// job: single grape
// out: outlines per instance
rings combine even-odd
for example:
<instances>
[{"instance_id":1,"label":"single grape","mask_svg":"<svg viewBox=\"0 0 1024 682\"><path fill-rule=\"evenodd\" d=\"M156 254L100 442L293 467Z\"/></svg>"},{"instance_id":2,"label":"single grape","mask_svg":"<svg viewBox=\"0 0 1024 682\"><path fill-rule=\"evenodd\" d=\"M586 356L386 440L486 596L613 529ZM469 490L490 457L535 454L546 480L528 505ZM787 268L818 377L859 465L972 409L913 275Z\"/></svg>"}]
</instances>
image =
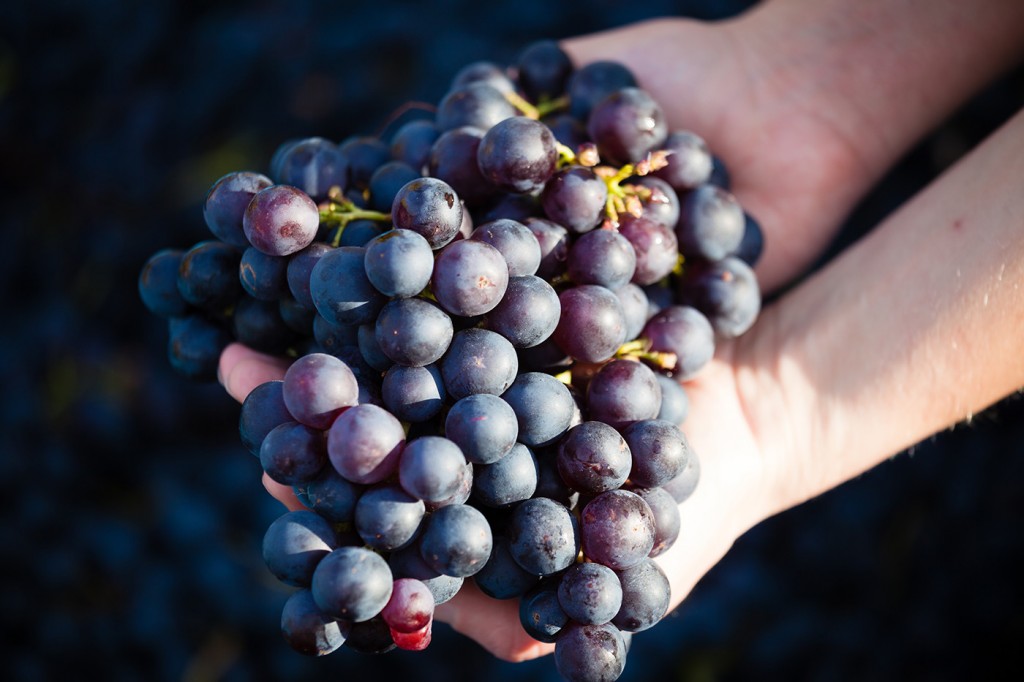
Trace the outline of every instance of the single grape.
<instances>
[{"instance_id":1,"label":"single grape","mask_svg":"<svg viewBox=\"0 0 1024 682\"><path fill-rule=\"evenodd\" d=\"M448 183L458 194L460 198L472 206L477 206L491 199L495 194L495 187L482 175L477 160L478 150L485 131L475 127L463 126L444 132L436 141L431 149L428 161L429 175Z\"/></svg>"},{"instance_id":2,"label":"single grape","mask_svg":"<svg viewBox=\"0 0 1024 682\"><path fill-rule=\"evenodd\" d=\"M277 426L293 420L285 404L283 396L283 381L269 381L259 385L248 394L242 403L239 420L239 433L244 446L254 455L258 457L263 440L270 431Z\"/></svg>"},{"instance_id":3,"label":"single grape","mask_svg":"<svg viewBox=\"0 0 1024 682\"><path fill-rule=\"evenodd\" d=\"M514 83L501 66L489 61L479 60L470 63L460 69L452 80L451 89L456 90L472 83L483 83L491 86L502 93L514 92L516 88Z\"/></svg>"},{"instance_id":4,"label":"single grape","mask_svg":"<svg viewBox=\"0 0 1024 682\"><path fill-rule=\"evenodd\" d=\"M344 155L348 162L349 187L361 190L368 188L371 177L376 170L391 159L390 149L388 145L378 138L373 136L353 136L343 141L339 146L339 151Z\"/></svg>"},{"instance_id":5,"label":"single grape","mask_svg":"<svg viewBox=\"0 0 1024 682\"><path fill-rule=\"evenodd\" d=\"M566 271L566 263L568 256L570 242L568 232L566 228L549 220L534 218L526 218L525 223L537 239L541 249L541 260L536 275L550 281Z\"/></svg>"},{"instance_id":6,"label":"single grape","mask_svg":"<svg viewBox=\"0 0 1024 682\"><path fill-rule=\"evenodd\" d=\"M554 289L548 282L536 276L510 277L505 295L495 308L488 313L486 321L487 328L500 334L509 340L511 344L517 348L526 348L536 346L551 336L557 326L560 316L561 308L558 296Z\"/></svg>"},{"instance_id":7,"label":"single grape","mask_svg":"<svg viewBox=\"0 0 1024 682\"><path fill-rule=\"evenodd\" d=\"M666 180L678 193L694 189L711 178L713 166L712 156L704 140L692 132L684 130L676 130L669 134L662 147L671 153L667 156L667 165L655 171L653 176Z\"/></svg>"},{"instance_id":8,"label":"single grape","mask_svg":"<svg viewBox=\"0 0 1024 682\"><path fill-rule=\"evenodd\" d=\"M501 397L512 407L518 421L518 435L519 441L531 447L548 445L563 435L568 429L572 421L575 405L573 398L567 387L557 379L547 374L538 372L526 372L517 376Z\"/></svg>"},{"instance_id":9,"label":"single grape","mask_svg":"<svg viewBox=\"0 0 1024 682\"><path fill-rule=\"evenodd\" d=\"M544 123L520 116L516 116L500 121L488 129L480 143L477 155L478 165L483 176L496 186L505 191L523 193L531 193L542 189L546 181L555 173L558 156L553 135Z\"/></svg>"},{"instance_id":10,"label":"single grape","mask_svg":"<svg viewBox=\"0 0 1024 682\"><path fill-rule=\"evenodd\" d=\"M491 464L498 461L508 454L516 443L518 435L518 423L515 412L509 404L496 395L481 393L466 396L456 402L447 413L445 421L444 435L459 447L468 461L475 464Z\"/></svg>"},{"instance_id":11,"label":"single grape","mask_svg":"<svg viewBox=\"0 0 1024 682\"><path fill-rule=\"evenodd\" d=\"M340 247L323 254L313 267L310 276L310 294L317 311L329 321L337 325L358 325L373 322L387 300L372 284L365 273L365 247Z\"/></svg>"},{"instance_id":12,"label":"single grape","mask_svg":"<svg viewBox=\"0 0 1024 682\"><path fill-rule=\"evenodd\" d=\"M242 295L243 291L239 278L240 251L234 247L222 242L211 240L197 243L185 252L180 261L177 282L178 290L181 296L188 304L210 311L219 311L229 306Z\"/></svg>"},{"instance_id":13,"label":"single grape","mask_svg":"<svg viewBox=\"0 0 1024 682\"><path fill-rule=\"evenodd\" d=\"M703 184L682 197L679 221L675 227L681 253L689 257L697 257L711 261L721 260L738 249L742 242L745 226L743 209L731 193L713 185Z\"/></svg>"},{"instance_id":14,"label":"single grape","mask_svg":"<svg viewBox=\"0 0 1024 682\"><path fill-rule=\"evenodd\" d=\"M381 397L386 408L402 421L409 422L424 422L440 414L447 396L441 373L436 364L432 364L421 367L410 367L396 364L386 371L381 386Z\"/></svg>"},{"instance_id":15,"label":"single grape","mask_svg":"<svg viewBox=\"0 0 1024 682\"><path fill-rule=\"evenodd\" d=\"M610 622L617 614L622 604L623 593L617 574L609 568L600 564L589 562L572 564L562 575L558 587L559 603L569 618L577 623L597 625Z\"/></svg>"},{"instance_id":16,"label":"single grape","mask_svg":"<svg viewBox=\"0 0 1024 682\"><path fill-rule=\"evenodd\" d=\"M714 263L698 263L687 269L679 284L679 301L697 308L706 316L716 334L724 338L734 338L746 332L756 322L761 306L761 295L756 276L752 268L740 258L730 256Z\"/></svg>"},{"instance_id":17,"label":"single grape","mask_svg":"<svg viewBox=\"0 0 1024 682\"><path fill-rule=\"evenodd\" d=\"M616 91L626 87L635 87L637 83L636 78L629 69L619 62L606 60L599 60L583 66L575 71L570 78L568 89L570 100L570 113L579 120L587 120L594 106Z\"/></svg>"},{"instance_id":18,"label":"single grape","mask_svg":"<svg viewBox=\"0 0 1024 682\"><path fill-rule=\"evenodd\" d=\"M388 624L391 629L400 633L414 633L430 625L433 615L435 603L432 596L426 585L419 580L408 578L399 578L394 581L391 598L381 612L381 616Z\"/></svg>"},{"instance_id":19,"label":"single grape","mask_svg":"<svg viewBox=\"0 0 1024 682\"><path fill-rule=\"evenodd\" d=\"M221 353L232 340L227 331L221 326L198 315L193 314L169 319L168 360L174 370L189 378L201 380L211 380L215 379Z\"/></svg>"},{"instance_id":20,"label":"single grape","mask_svg":"<svg viewBox=\"0 0 1024 682\"><path fill-rule=\"evenodd\" d=\"M680 383L673 378L659 373L657 378L662 390L662 401L657 418L680 426L687 417L689 409L689 400L685 390Z\"/></svg>"},{"instance_id":21,"label":"single grape","mask_svg":"<svg viewBox=\"0 0 1024 682\"><path fill-rule=\"evenodd\" d=\"M281 629L283 637L294 650L302 654L312 656L322 656L336 651L346 640L351 626L345 621L340 621L324 614L317 606L309 589L300 589L292 594L287 600L282 610L281 621Z\"/></svg>"},{"instance_id":22,"label":"single grape","mask_svg":"<svg viewBox=\"0 0 1024 682\"><path fill-rule=\"evenodd\" d=\"M404 124L397 130L391 139L391 156L395 159L404 162L415 169L422 171L428 163L432 147L440 135L440 131L433 121L422 119L418 119Z\"/></svg>"},{"instance_id":23,"label":"single grape","mask_svg":"<svg viewBox=\"0 0 1024 682\"><path fill-rule=\"evenodd\" d=\"M383 307L375 324L375 337L383 353L394 362L408 366L424 366L435 362L441 358L448 349L452 341L454 332L451 318L432 302L418 298L393 299Z\"/></svg>"},{"instance_id":24,"label":"single grape","mask_svg":"<svg viewBox=\"0 0 1024 682\"><path fill-rule=\"evenodd\" d=\"M410 181L398 191L391 208L392 218L395 228L412 230L425 237L432 249L439 249L453 240L458 233L463 221L463 206L453 188L443 181L436 178L426 177Z\"/></svg>"},{"instance_id":25,"label":"single grape","mask_svg":"<svg viewBox=\"0 0 1024 682\"><path fill-rule=\"evenodd\" d=\"M497 508L509 506L532 497L536 490L538 479L538 466L536 458L531 450L521 443L516 443L509 453L494 463L475 465L473 477L473 493L474 499L485 506Z\"/></svg>"},{"instance_id":26,"label":"single grape","mask_svg":"<svg viewBox=\"0 0 1024 682\"><path fill-rule=\"evenodd\" d=\"M409 495L395 484L380 484L366 490L359 498L354 510L354 520L356 531L368 547L380 551L391 551L409 545L417 535L425 513L425 507L422 501Z\"/></svg>"},{"instance_id":27,"label":"single grape","mask_svg":"<svg viewBox=\"0 0 1024 682\"><path fill-rule=\"evenodd\" d=\"M493 548L489 558L481 570L473 575L473 580L483 593L495 599L510 599L522 596L538 582L538 577L523 569L513 558L510 551L507 537L503 535L495 535L493 541Z\"/></svg>"},{"instance_id":28,"label":"single grape","mask_svg":"<svg viewBox=\"0 0 1024 682\"><path fill-rule=\"evenodd\" d=\"M637 264L637 255L629 239L618 231L601 229L588 232L578 237L569 250L567 262L568 274L575 283L600 285L608 289L617 289L633 279Z\"/></svg>"},{"instance_id":29,"label":"single grape","mask_svg":"<svg viewBox=\"0 0 1024 682\"><path fill-rule=\"evenodd\" d=\"M275 159L274 170L277 184L295 186L317 202L326 199L330 190L335 187L342 191L346 188L349 169L348 159L334 143L319 137L312 137L293 142Z\"/></svg>"},{"instance_id":30,"label":"single grape","mask_svg":"<svg viewBox=\"0 0 1024 682\"><path fill-rule=\"evenodd\" d=\"M311 589L314 600L319 608L330 616L355 622L365 621L377 616L386 605L391 596L393 584L393 578L388 564L381 556L366 548L348 546L337 548L321 560L313 573Z\"/></svg>"},{"instance_id":31,"label":"single grape","mask_svg":"<svg viewBox=\"0 0 1024 682\"><path fill-rule=\"evenodd\" d=\"M623 630L635 633L648 629L660 621L667 611L670 601L670 585L667 577L657 563L647 558L635 565L617 572L622 588L622 607L612 620L613 624Z\"/></svg>"},{"instance_id":32,"label":"single grape","mask_svg":"<svg viewBox=\"0 0 1024 682\"><path fill-rule=\"evenodd\" d=\"M573 62L557 42L550 40L542 40L529 44L519 56L516 65L519 85L529 99L536 102L552 99L564 93L569 78L573 71Z\"/></svg>"},{"instance_id":33,"label":"single grape","mask_svg":"<svg viewBox=\"0 0 1024 682\"><path fill-rule=\"evenodd\" d=\"M309 245L317 235L319 224L319 211L313 200L300 189L287 185L273 185L257 193L247 207L243 217L243 230L250 244L268 255L285 256L299 251Z\"/></svg>"},{"instance_id":34,"label":"single grape","mask_svg":"<svg viewBox=\"0 0 1024 682\"><path fill-rule=\"evenodd\" d=\"M559 472L566 484L572 489L587 493L598 493L619 488L627 479L632 461L627 443L615 429L601 421L584 421L569 430L558 446L557 464Z\"/></svg>"},{"instance_id":35,"label":"single grape","mask_svg":"<svg viewBox=\"0 0 1024 682\"><path fill-rule=\"evenodd\" d=\"M552 643L556 641L559 634L569 622L569 618L561 607L557 593L557 581L545 581L537 585L523 595L519 603L519 617L521 625L529 636L541 642Z\"/></svg>"},{"instance_id":36,"label":"single grape","mask_svg":"<svg viewBox=\"0 0 1024 682\"><path fill-rule=\"evenodd\" d=\"M679 505L669 491L660 487L652 488L635 488L631 490L645 500L651 509L654 519L655 530L654 545L649 555L652 558L664 553L674 544L679 535L681 528L681 521Z\"/></svg>"},{"instance_id":37,"label":"single grape","mask_svg":"<svg viewBox=\"0 0 1024 682\"><path fill-rule=\"evenodd\" d=\"M586 557L617 571L634 565L647 557L654 546L654 518L650 508L644 500L633 492L620 489L601 493L592 499L584 508L580 517L580 532L582 548Z\"/></svg>"},{"instance_id":38,"label":"single grape","mask_svg":"<svg viewBox=\"0 0 1024 682\"><path fill-rule=\"evenodd\" d=\"M584 284L564 290L559 296L562 314L553 336L558 345L570 356L586 362L603 362L612 357L626 339L627 330L622 304L613 292L603 286Z\"/></svg>"},{"instance_id":39,"label":"single grape","mask_svg":"<svg viewBox=\"0 0 1024 682\"><path fill-rule=\"evenodd\" d=\"M405 432L400 421L383 408L369 404L360 404L345 410L334 422L328 432L328 455L335 469L348 480L355 483L370 484L385 480L397 471L400 454L405 444Z\"/></svg>"},{"instance_id":40,"label":"single grape","mask_svg":"<svg viewBox=\"0 0 1024 682\"><path fill-rule=\"evenodd\" d=\"M509 277L518 277L532 275L537 271L541 258L541 252L539 242L530 230L520 222L508 219L501 219L476 226L469 239L490 244L500 252L507 264Z\"/></svg>"},{"instance_id":41,"label":"single grape","mask_svg":"<svg viewBox=\"0 0 1024 682\"><path fill-rule=\"evenodd\" d=\"M611 682L621 675L625 665L626 655L624 640L618 628L611 624L589 625L570 623L560 632L556 642L554 656L557 670L567 682Z\"/></svg>"},{"instance_id":42,"label":"single grape","mask_svg":"<svg viewBox=\"0 0 1024 682\"><path fill-rule=\"evenodd\" d=\"M641 202L641 217L649 219L661 224L670 230L674 230L680 216L680 201L677 193L666 181L652 175L647 175L629 180L625 189L636 193ZM620 220L625 220L625 216L620 215Z\"/></svg>"},{"instance_id":43,"label":"single grape","mask_svg":"<svg viewBox=\"0 0 1024 682\"><path fill-rule=\"evenodd\" d=\"M654 419L634 422L622 430L622 434L632 454L632 467L629 477L633 484L642 487L657 487L667 483L682 472L690 456L690 446L683 432L673 423Z\"/></svg>"},{"instance_id":44,"label":"single grape","mask_svg":"<svg viewBox=\"0 0 1024 682\"><path fill-rule=\"evenodd\" d=\"M629 217L623 220L619 228L619 234L629 242L635 255L635 267L631 281L642 286L653 284L666 277L672 272L678 262L678 242L673 229L659 222L644 217L636 218Z\"/></svg>"},{"instance_id":45,"label":"single grape","mask_svg":"<svg viewBox=\"0 0 1024 682\"><path fill-rule=\"evenodd\" d=\"M570 166L555 173L546 184L541 195L541 201L545 215L556 223L575 233L583 233L595 229L605 217L606 202L608 197L608 187L605 181L590 169L580 166Z\"/></svg>"},{"instance_id":46,"label":"single grape","mask_svg":"<svg viewBox=\"0 0 1024 682\"><path fill-rule=\"evenodd\" d=\"M288 512L277 518L268 528L264 536L262 550L264 560L271 573L280 581L293 586L309 586L316 567L336 546L337 538L333 527L324 519L311 511L302 510Z\"/></svg>"},{"instance_id":47,"label":"single grape","mask_svg":"<svg viewBox=\"0 0 1024 682\"><path fill-rule=\"evenodd\" d=\"M614 292L622 306L626 329L626 342L639 337L648 318L649 301L643 288L633 283L628 283L614 290Z\"/></svg>"},{"instance_id":48,"label":"single grape","mask_svg":"<svg viewBox=\"0 0 1024 682\"><path fill-rule=\"evenodd\" d=\"M700 477L700 466L698 458L692 453L686 465L680 474L663 486L666 491L670 493L677 503L682 503L691 496L699 481Z\"/></svg>"},{"instance_id":49,"label":"single grape","mask_svg":"<svg viewBox=\"0 0 1024 682\"><path fill-rule=\"evenodd\" d=\"M515 507L508 527L509 549L516 562L531 574L538 576L552 575L570 566L575 560L580 548L580 535L576 519L566 507L551 499L544 497L536 497L524 501Z\"/></svg>"},{"instance_id":50,"label":"single grape","mask_svg":"<svg viewBox=\"0 0 1024 682\"><path fill-rule=\"evenodd\" d=\"M468 471L465 457L457 445L450 440L439 436L425 436L408 441L403 451L398 468L399 480L403 489L414 497L429 503L441 502L456 493Z\"/></svg>"},{"instance_id":51,"label":"single grape","mask_svg":"<svg viewBox=\"0 0 1024 682\"><path fill-rule=\"evenodd\" d=\"M625 87L611 94L595 105L588 116L588 132L598 147L602 159L615 165L639 162L650 151L660 148L666 140L668 132L664 114L660 106L646 91L633 87Z\"/></svg>"},{"instance_id":52,"label":"single grape","mask_svg":"<svg viewBox=\"0 0 1024 682\"><path fill-rule=\"evenodd\" d=\"M441 371L448 394L456 400L478 393L500 395L506 391L516 377L518 369L518 358L512 344L499 334L483 329L471 328L456 333L447 353L441 361Z\"/></svg>"},{"instance_id":53,"label":"single grape","mask_svg":"<svg viewBox=\"0 0 1024 682\"><path fill-rule=\"evenodd\" d=\"M289 260L283 257L268 255L249 245L242 254L239 269L239 278L244 291L254 298L269 301L275 301L281 298L288 292L286 274Z\"/></svg>"},{"instance_id":54,"label":"single grape","mask_svg":"<svg viewBox=\"0 0 1024 682\"><path fill-rule=\"evenodd\" d=\"M327 462L326 444L323 432L295 422L287 422L276 427L267 434L262 443L260 451L260 459L262 468L272 480L285 485L295 485L312 481L321 471Z\"/></svg>"},{"instance_id":55,"label":"single grape","mask_svg":"<svg viewBox=\"0 0 1024 682\"><path fill-rule=\"evenodd\" d=\"M733 255L740 259L752 267L754 267L760 259L764 248L764 236L760 225L750 214L745 212L744 215L744 228L743 237L739 246Z\"/></svg>"},{"instance_id":56,"label":"single grape","mask_svg":"<svg viewBox=\"0 0 1024 682\"><path fill-rule=\"evenodd\" d=\"M165 318L185 316L189 308L189 304L183 297L178 288L178 275L184 251L176 249L162 249L149 258L140 272L138 283L139 294L144 304L151 313Z\"/></svg>"},{"instance_id":57,"label":"single grape","mask_svg":"<svg viewBox=\"0 0 1024 682\"><path fill-rule=\"evenodd\" d=\"M710 323L704 315L694 308L687 306L673 305L656 314L647 322L641 336L649 340L653 351L672 353L676 358L676 365L672 371L675 378L682 381L692 379L713 358L715 346L714 331Z\"/></svg>"},{"instance_id":58,"label":"single grape","mask_svg":"<svg viewBox=\"0 0 1024 682\"><path fill-rule=\"evenodd\" d=\"M444 131L466 126L487 130L502 121L517 115L516 109L505 97L502 91L496 88L489 82L479 80L464 84L450 91L439 103L436 118L437 127Z\"/></svg>"},{"instance_id":59,"label":"single grape","mask_svg":"<svg viewBox=\"0 0 1024 682\"><path fill-rule=\"evenodd\" d=\"M401 229L393 229L377 237L367 244L364 265L367 277L377 290L389 297L407 298L418 295L428 285L433 269L434 261L432 249L424 237L415 231Z\"/></svg>"},{"instance_id":60,"label":"single grape","mask_svg":"<svg viewBox=\"0 0 1024 682\"><path fill-rule=\"evenodd\" d=\"M451 504L435 511L427 519L420 543L420 551L423 558L429 565L442 574L466 578L481 570L490 556L494 537L487 519L474 507L463 504Z\"/></svg>"},{"instance_id":61,"label":"single grape","mask_svg":"<svg viewBox=\"0 0 1024 682\"><path fill-rule=\"evenodd\" d=\"M294 493L302 504L333 524L352 524L354 517L355 506L364 488L347 480L340 475L333 466L325 466L317 477L310 481L293 486Z\"/></svg>"},{"instance_id":62,"label":"single grape","mask_svg":"<svg viewBox=\"0 0 1024 682\"><path fill-rule=\"evenodd\" d=\"M370 177L369 184L370 200L369 205L371 209L384 212L390 211L395 197L400 189L409 182L421 177L421 173L411 166L401 161L392 160L385 163L377 168ZM351 224L346 228L346 232L351 228Z\"/></svg>"},{"instance_id":63,"label":"single grape","mask_svg":"<svg viewBox=\"0 0 1024 682\"><path fill-rule=\"evenodd\" d=\"M286 406L296 421L311 427L323 430L328 428L339 414L346 408L358 404L358 388L354 374L345 363L333 356L322 353L313 353L297 359L289 367L284 376L283 395Z\"/></svg>"}]
</instances>

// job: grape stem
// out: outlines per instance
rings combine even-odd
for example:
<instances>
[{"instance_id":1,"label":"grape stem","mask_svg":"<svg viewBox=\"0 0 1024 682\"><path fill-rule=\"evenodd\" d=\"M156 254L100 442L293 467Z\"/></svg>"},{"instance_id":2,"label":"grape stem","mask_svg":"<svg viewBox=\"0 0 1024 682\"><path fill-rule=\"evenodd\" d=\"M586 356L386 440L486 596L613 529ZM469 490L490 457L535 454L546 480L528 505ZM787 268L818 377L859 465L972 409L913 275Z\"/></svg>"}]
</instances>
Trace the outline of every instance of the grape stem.
<instances>
[{"instance_id":1,"label":"grape stem","mask_svg":"<svg viewBox=\"0 0 1024 682\"><path fill-rule=\"evenodd\" d=\"M678 359L675 353L660 351L652 351L650 341L644 337L624 343L616 352L615 357L621 359L643 360L662 370L671 370L675 368Z\"/></svg>"},{"instance_id":2,"label":"grape stem","mask_svg":"<svg viewBox=\"0 0 1024 682\"><path fill-rule=\"evenodd\" d=\"M319 210L320 224L337 230L330 241L332 246L339 247L341 236L347 224L354 220L363 219L384 222L391 220L391 214L387 213L359 208L351 201L342 196L339 188L335 187L330 190L328 200L320 205Z\"/></svg>"},{"instance_id":3,"label":"grape stem","mask_svg":"<svg viewBox=\"0 0 1024 682\"><path fill-rule=\"evenodd\" d=\"M505 98L523 115L534 120L539 120L543 117L551 113L568 108L569 104L569 100L568 96L551 99L542 100L535 105L515 91L505 92Z\"/></svg>"}]
</instances>

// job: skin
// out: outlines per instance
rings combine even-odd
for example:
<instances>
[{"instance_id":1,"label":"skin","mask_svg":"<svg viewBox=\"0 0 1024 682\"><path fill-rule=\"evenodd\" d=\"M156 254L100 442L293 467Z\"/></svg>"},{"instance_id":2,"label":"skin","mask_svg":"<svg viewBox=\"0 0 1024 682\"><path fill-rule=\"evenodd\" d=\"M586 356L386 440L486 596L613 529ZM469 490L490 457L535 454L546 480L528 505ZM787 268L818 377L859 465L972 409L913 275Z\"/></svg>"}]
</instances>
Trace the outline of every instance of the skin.
<instances>
[{"instance_id":1,"label":"skin","mask_svg":"<svg viewBox=\"0 0 1024 682\"><path fill-rule=\"evenodd\" d=\"M1017 352L1024 340L1024 198L1018 184L1024 173L1024 114L1019 114L859 242L766 307L756 325L738 341L720 344L710 365L686 386L692 404L685 431L701 460L702 479L692 497L679 507L686 538L657 559L671 581L674 608L741 534L764 519L834 487L926 437L962 421L1024 386L1024 363ZM762 223L767 248L757 273L765 290L777 290L802 273L827 244L852 206L902 153L979 88L1020 59L1024 38L1024 4L1005 0L974 3L868 0L864 2L773 0L736 19L711 25L669 18L568 41L563 45L577 65L601 58L623 61L666 111L671 128L686 128L700 134L731 169L737 199ZM553 647L530 640L519 626L515 601L494 601L477 592L469 583L454 600L437 608L436 616L502 658L517 662L549 653ZM221 358L221 382L238 401L259 383L283 375L285 363L233 344ZM299 508L292 492L265 479L269 491L290 508Z\"/></svg>"}]
</instances>

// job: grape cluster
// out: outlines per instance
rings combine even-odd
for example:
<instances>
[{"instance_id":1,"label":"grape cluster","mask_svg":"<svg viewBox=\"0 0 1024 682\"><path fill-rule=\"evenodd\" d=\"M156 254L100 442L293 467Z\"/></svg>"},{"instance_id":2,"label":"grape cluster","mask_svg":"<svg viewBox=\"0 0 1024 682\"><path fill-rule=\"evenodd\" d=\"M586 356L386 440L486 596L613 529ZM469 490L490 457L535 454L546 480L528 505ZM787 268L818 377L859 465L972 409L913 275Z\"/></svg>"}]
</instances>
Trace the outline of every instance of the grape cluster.
<instances>
[{"instance_id":1,"label":"grape cluster","mask_svg":"<svg viewBox=\"0 0 1024 682\"><path fill-rule=\"evenodd\" d=\"M264 538L263 559L279 581L297 588L285 606L280 624L286 640L301 653L321 656L344 645L367 653L429 645L434 607L454 597L467 578L491 598L518 599L521 625L536 640L555 643L555 665L568 680L612 680L621 675L631 635L656 625L670 604L669 581L654 559L673 545L680 531L679 509L700 478L698 461L680 429L689 408L683 385L711 361L716 340L745 333L759 313L761 297L752 268L762 249L761 230L729 192L727 170L695 133L668 129L662 109L622 64L599 61L577 69L554 42L529 45L509 69L479 61L460 70L432 117L403 124L390 138L353 137L338 145L320 137L285 142L270 161L268 174L236 171L215 182L203 212L213 237L185 251L166 249L151 257L138 278L140 295L151 312L169 319L169 358L174 367L190 377L211 378L223 348L232 341L293 359L282 380L259 385L243 402L239 426L242 441L272 480L292 487L306 509L286 513L271 525Z\"/></svg>"}]
</instances>

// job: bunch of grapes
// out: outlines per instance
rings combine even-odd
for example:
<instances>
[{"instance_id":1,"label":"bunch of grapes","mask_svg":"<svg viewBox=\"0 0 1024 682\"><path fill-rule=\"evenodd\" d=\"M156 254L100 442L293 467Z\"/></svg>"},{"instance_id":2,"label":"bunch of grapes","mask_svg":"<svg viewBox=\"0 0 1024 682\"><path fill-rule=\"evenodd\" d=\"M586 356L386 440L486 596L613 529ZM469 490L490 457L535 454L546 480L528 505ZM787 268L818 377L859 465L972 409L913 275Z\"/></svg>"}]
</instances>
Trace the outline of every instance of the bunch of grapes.
<instances>
[{"instance_id":1,"label":"bunch of grapes","mask_svg":"<svg viewBox=\"0 0 1024 682\"><path fill-rule=\"evenodd\" d=\"M281 625L286 640L299 652L322 656L344 645L366 653L428 646L435 606L453 598L467 579L495 599L518 599L521 625L532 638L555 644L555 665L568 680L613 680L622 673L630 637L658 623L670 604L669 581L654 559L671 547L679 533L679 506L700 478L698 462L679 426L687 415L686 383L712 359L716 339L736 337L752 325L761 306L753 265L762 250L761 230L729 192L727 171L695 133L668 129L662 109L622 64L598 61L578 69L554 42L529 46L508 70L482 61L460 70L432 118L407 122L388 140L357 136L338 145L319 137L286 142L274 155L267 174L236 171L215 182L203 213L214 238L183 251L168 249L153 255L140 274L140 296L152 312L169 319L169 362L188 377L213 377L221 350L232 341L293 359L282 380L261 384L243 401L240 436L271 479L292 488L306 509L283 514L266 532L262 553L272 574L297 589L285 604Z\"/></svg>"}]
</instances>

